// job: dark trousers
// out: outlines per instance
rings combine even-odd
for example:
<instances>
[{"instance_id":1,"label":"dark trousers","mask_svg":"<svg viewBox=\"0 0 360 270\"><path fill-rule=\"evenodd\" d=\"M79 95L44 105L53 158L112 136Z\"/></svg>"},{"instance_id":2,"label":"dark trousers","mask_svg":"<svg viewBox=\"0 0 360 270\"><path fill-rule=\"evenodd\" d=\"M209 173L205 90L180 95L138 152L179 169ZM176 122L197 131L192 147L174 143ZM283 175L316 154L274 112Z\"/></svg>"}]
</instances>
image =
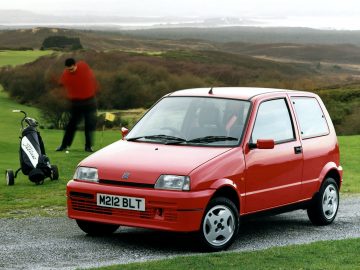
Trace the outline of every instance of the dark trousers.
<instances>
[{"instance_id":1,"label":"dark trousers","mask_svg":"<svg viewBox=\"0 0 360 270\"><path fill-rule=\"evenodd\" d=\"M82 119L84 119L84 123L85 125L84 129L85 133L85 147L91 147L93 144L93 132L96 128L96 113L97 107L95 98L89 98L91 99L71 101L70 118L69 122L66 127L65 132L61 146L65 148L71 146L72 142L73 142L74 136L78 126Z\"/></svg>"}]
</instances>

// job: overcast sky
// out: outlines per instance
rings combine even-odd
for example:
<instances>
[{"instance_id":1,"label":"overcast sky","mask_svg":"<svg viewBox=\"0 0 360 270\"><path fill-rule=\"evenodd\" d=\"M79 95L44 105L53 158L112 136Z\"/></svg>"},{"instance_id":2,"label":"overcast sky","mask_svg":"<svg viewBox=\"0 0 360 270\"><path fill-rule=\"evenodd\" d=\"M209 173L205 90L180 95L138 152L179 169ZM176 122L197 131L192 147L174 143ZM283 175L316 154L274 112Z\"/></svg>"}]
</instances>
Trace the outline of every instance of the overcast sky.
<instances>
[{"instance_id":1,"label":"overcast sky","mask_svg":"<svg viewBox=\"0 0 360 270\"><path fill-rule=\"evenodd\" d=\"M131 17L175 16L186 17L210 17L217 16L246 17L272 17L291 18L289 17L303 18L304 22L310 18L315 18L319 21L326 18L327 22L322 24L330 23L330 25L342 25L342 28L353 28L353 25L360 25L360 0L254 0L61 0L57 1L49 0L2 0L0 3L0 10L13 9L24 10L51 15L62 15L69 14L73 16L90 14L102 16L107 15L113 15Z\"/></svg>"}]
</instances>

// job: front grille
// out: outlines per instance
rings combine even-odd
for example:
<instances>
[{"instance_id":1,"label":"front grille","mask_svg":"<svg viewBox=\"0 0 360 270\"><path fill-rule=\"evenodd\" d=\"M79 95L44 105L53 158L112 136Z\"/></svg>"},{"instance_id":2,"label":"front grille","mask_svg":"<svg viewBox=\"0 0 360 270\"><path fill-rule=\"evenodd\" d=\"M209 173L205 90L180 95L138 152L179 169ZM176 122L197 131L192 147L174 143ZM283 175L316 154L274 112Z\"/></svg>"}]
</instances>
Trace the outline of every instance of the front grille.
<instances>
[{"instance_id":1,"label":"front grille","mask_svg":"<svg viewBox=\"0 0 360 270\"><path fill-rule=\"evenodd\" d=\"M129 182L113 180L107 180L101 179L100 178L99 183L111 185L122 186L136 187L145 188L154 188L154 184L137 183L133 182Z\"/></svg>"},{"instance_id":2,"label":"front grille","mask_svg":"<svg viewBox=\"0 0 360 270\"><path fill-rule=\"evenodd\" d=\"M94 195L86 193L78 192L70 192L70 196L75 197L81 198L92 199L94 198Z\"/></svg>"},{"instance_id":3,"label":"front grille","mask_svg":"<svg viewBox=\"0 0 360 270\"><path fill-rule=\"evenodd\" d=\"M70 192L70 196L71 206L73 210L106 215L110 215L114 217L124 218L145 219L151 219L155 218L156 212L157 207L151 207L151 205L146 204L146 211L138 211L122 209L114 208L102 207L97 205L95 196L91 194L72 192ZM167 208L163 208L164 221L173 222L177 221L177 213L175 209Z\"/></svg>"},{"instance_id":4,"label":"front grille","mask_svg":"<svg viewBox=\"0 0 360 270\"><path fill-rule=\"evenodd\" d=\"M106 208L104 207L100 207L96 205L96 201L94 197L94 195L85 193L71 192L70 191L70 196L72 209L79 211L95 213L100 214L111 215L111 209Z\"/></svg>"}]
</instances>

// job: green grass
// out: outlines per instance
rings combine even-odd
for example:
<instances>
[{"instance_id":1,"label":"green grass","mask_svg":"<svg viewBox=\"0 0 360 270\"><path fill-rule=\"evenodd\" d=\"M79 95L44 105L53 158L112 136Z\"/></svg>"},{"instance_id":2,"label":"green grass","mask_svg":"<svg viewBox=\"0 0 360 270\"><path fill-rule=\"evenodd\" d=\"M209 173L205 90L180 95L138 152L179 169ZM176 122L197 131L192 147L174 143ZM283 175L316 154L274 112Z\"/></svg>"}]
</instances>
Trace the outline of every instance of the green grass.
<instances>
[{"instance_id":1,"label":"green grass","mask_svg":"<svg viewBox=\"0 0 360 270\"><path fill-rule=\"evenodd\" d=\"M238 269L247 270L270 269L297 269L301 270L306 269L320 270L327 269L346 269L351 270L360 269L360 257L358 253L360 249L360 239L351 239L347 240L329 241L318 242L310 244L281 247L277 247L259 251L245 252L239 252L215 253L204 255L174 257L176 258L140 263L134 263L123 265L117 265L92 269L111 270L121 269L124 270L138 269L147 270L170 270L185 269L189 270L196 269Z\"/></svg>"},{"instance_id":2,"label":"green grass","mask_svg":"<svg viewBox=\"0 0 360 270\"><path fill-rule=\"evenodd\" d=\"M58 165L60 172L60 179L57 181L46 180L44 185L37 186L21 173L19 173L14 186L6 186L4 174L6 169L12 169L15 171L19 166L19 147L20 121L23 114L16 113L12 113L12 109L20 109L26 111L30 117L40 119L37 109L15 103L8 98L6 93L0 90L0 114L2 119L0 122L0 147L1 151L0 164L0 170L2 177L0 177L0 217L17 217L37 215L64 215L66 200L65 193L66 183L72 178L76 165L89 154L84 151L84 133L78 130L69 154L62 152L55 152L56 147L60 145L63 134L62 130L40 130L47 152L52 164ZM95 149L96 150L121 138L120 132L115 130L103 132L96 132L95 136L96 140Z\"/></svg>"},{"instance_id":3,"label":"green grass","mask_svg":"<svg viewBox=\"0 0 360 270\"><path fill-rule=\"evenodd\" d=\"M343 177L343 185L341 191L345 193L360 193L360 134L355 136L339 136L338 139L340 147L340 154L341 164L344 170Z\"/></svg>"},{"instance_id":4,"label":"green grass","mask_svg":"<svg viewBox=\"0 0 360 270\"><path fill-rule=\"evenodd\" d=\"M36 50L32 51L31 50L27 51L18 51L6 50L4 51L0 51L0 67L9 65L12 66L24 64L30 62L31 62L42 56L50 54L54 52L49 50L45 51Z\"/></svg>"}]
</instances>

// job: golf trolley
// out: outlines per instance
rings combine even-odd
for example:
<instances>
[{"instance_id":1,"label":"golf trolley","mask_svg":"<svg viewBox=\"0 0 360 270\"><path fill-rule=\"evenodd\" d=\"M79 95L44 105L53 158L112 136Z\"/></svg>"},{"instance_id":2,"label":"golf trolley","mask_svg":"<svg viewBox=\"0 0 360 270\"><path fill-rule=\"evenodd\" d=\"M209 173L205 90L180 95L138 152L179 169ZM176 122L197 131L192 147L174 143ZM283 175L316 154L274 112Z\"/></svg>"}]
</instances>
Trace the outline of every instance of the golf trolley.
<instances>
[{"instance_id":1,"label":"golf trolley","mask_svg":"<svg viewBox=\"0 0 360 270\"><path fill-rule=\"evenodd\" d=\"M20 162L20 167L15 173L10 169L6 170L5 176L7 185L14 185L16 176L21 170L24 175L28 175L29 179L37 185L44 183L44 179L48 177L52 180L56 180L59 178L59 174L58 169L56 165L51 165L49 159L45 153L45 149L43 141L37 129L38 123L35 119L28 117L25 111L19 110L13 110L13 112L18 113L22 113L25 115L21 121L21 127L20 146L19 154ZM24 127L24 121L27 124Z\"/></svg>"}]
</instances>

